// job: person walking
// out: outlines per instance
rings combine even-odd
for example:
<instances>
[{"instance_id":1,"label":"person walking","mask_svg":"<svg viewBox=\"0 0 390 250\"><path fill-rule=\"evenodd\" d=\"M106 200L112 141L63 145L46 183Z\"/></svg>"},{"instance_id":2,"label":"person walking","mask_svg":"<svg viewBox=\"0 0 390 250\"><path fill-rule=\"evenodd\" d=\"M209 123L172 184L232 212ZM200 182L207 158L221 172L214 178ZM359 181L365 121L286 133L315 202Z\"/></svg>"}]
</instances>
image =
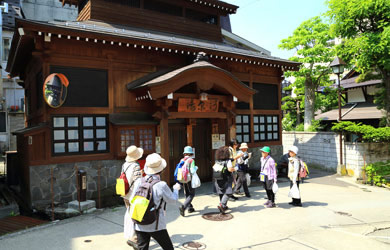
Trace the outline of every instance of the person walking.
<instances>
[{"instance_id":1,"label":"person walking","mask_svg":"<svg viewBox=\"0 0 390 250\"><path fill-rule=\"evenodd\" d=\"M142 148L138 148L133 145L126 148L126 155L125 162L122 166L121 172L125 174L130 187L129 190L123 198L126 208L126 212L124 218L124 236L127 240L127 244L133 247L133 248L137 248L137 237L133 228L134 226L129 214L130 208L130 197L132 193L133 189L133 185L138 178L142 177L143 173L139 164L137 161L141 158L144 152Z\"/></svg>"},{"instance_id":2,"label":"person walking","mask_svg":"<svg viewBox=\"0 0 390 250\"><path fill-rule=\"evenodd\" d=\"M302 207L301 198L299 190L299 178L298 173L299 175L300 162L297 155L298 151L298 147L294 146L292 146L288 151L290 157L289 158L288 172L288 176L290 180L290 194L292 193L292 189L296 187L293 187L296 185L297 190L296 191L295 197L299 197L300 198L296 198L292 197L292 202L288 203L291 204L289 205Z\"/></svg>"},{"instance_id":3,"label":"person walking","mask_svg":"<svg viewBox=\"0 0 390 250\"><path fill-rule=\"evenodd\" d=\"M219 148L216 152L216 165L220 165L222 170L217 174L219 175L214 177L214 184L220 199L220 203L218 206L219 211L224 215L228 208L227 203L229 198L233 192L232 188L233 178L232 172L234 171L234 167L233 167L229 152L230 151L228 147L224 146L224 147Z\"/></svg>"},{"instance_id":4,"label":"person walking","mask_svg":"<svg viewBox=\"0 0 390 250\"><path fill-rule=\"evenodd\" d=\"M241 143L238 154L239 155L243 155L237 159L237 167L238 165L237 175L238 175L236 184L234 190L234 194L238 194L241 187L242 185L244 190L246 197L251 197L247 184L246 174L248 173L248 169L249 169L248 165L248 161L251 157L251 153L247 153L248 149L247 143Z\"/></svg>"},{"instance_id":5,"label":"person walking","mask_svg":"<svg viewBox=\"0 0 390 250\"><path fill-rule=\"evenodd\" d=\"M260 160L261 164L260 179L262 183L263 181L264 188L266 191L267 196L268 200L264 205L268 208L272 208L275 207L275 195L272 189L273 184L277 182L277 177L274 159L270 156L270 149L268 146L264 146L264 147L260 149L262 156Z\"/></svg>"},{"instance_id":6,"label":"person walking","mask_svg":"<svg viewBox=\"0 0 390 250\"><path fill-rule=\"evenodd\" d=\"M163 250L170 250L174 249L171 239L166 228L165 212L167 203L176 203L178 200L178 192L181 188L180 184L176 183L173 187L173 193L165 181L159 181L153 185L152 192L153 200L157 207L161 208L158 212L158 219L152 223L147 225L143 225L136 223L134 225L135 230L138 240L138 249L143 250L149 249L150 239L151 237L156 240ZM137 180L135 183L133 192L131 198L133 198L139 185L140 187L142 179L149 180L150 177L156 180L160 180L160 175L165 169L167 165L166 161L158 153L152 153L146 157L146 160L144 169L146 176Z\"/></svg>"},{"instance_id":7,"label":"person walking","mask_svg":"<svg viewBox=\"0 0 390 250\"><path fill-rule=\"evenodd\" d=\"M181 216L185 216L185 211L188 207L188 212L191 213L195 212L195 210L192 204L192 202L195 196L195 190L196 189L192 188L191 181L185 183L183 183L184 192L186 199L183 205L179 207L179 211ZM191 175L196 172L195 160L191 157L194 155L193 150L191 146L185 146L183 154L184 158L180 160L185 162L189 168Z\"/></svg>"},{"instance_id":8,"label":"person walking","mask_svg":"<svg viewBox=\"0 0 390 250\"><path fill-rule=\"evenodd\" d=\"M229 144L229 156L234 170L232 173L232 179L235 187L236 184L237 186L237 171L235 170L236 164L236 160L242 156L244 155L242 153L237 155L237 151L238 143L236 139L232 139ZM238 197L234 196L233 193L229 195L230 198L234 200L238 200Z\"/></svg>"}]
</instances>

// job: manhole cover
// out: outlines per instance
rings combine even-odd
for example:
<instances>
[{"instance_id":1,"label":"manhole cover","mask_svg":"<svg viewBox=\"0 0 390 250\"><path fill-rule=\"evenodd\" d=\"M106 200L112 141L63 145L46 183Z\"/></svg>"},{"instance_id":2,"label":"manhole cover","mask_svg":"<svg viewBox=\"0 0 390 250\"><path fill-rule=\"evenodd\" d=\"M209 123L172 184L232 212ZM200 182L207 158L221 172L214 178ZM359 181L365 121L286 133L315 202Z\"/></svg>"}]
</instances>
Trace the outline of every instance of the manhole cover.
<instances>
[{"instance_id":1,"label":"manhole cover","mask_svg":"<svg viewBox=\"0 0 390 250\"><path fill-rule=\"evenodd\" d=\"M93 241L91 240L84 240L85 243L89 243Z\"/></svg>"},{"instance_id":2,"label":"manhole cover","mask_svg":"<svg viewBox=\"0 0 390 250\"><path fill-rule=\"evenodd\" d=\"M216 212L212 213L207 213L201 216L205 219L215 221L222 221L229 220L233 218L233 215L229 214L221 214L219 213Z\"/></svg>"},{"instance_id":3,"label":"manhole cover","mask_svg":"<svg viewBox=\"0 0 390 250\"><path fill-rule=\"evenodd\" d=\"M340 215L347 216L353 216L350 214L345 212L337 211L335 213Z\"/></svg>"},{"instance_id":4,"label":"manhole cover","mask_svg":"<svg viewBox=\"0 0 390 250\"><path fill-rule=\"evenodd\" d=\"M194 249L198 250L202 249L206 249L206 245L202 243L198 242L185 242L187 243L183 243L183 247L187 249Z\"/></svg>"}]
</instances>

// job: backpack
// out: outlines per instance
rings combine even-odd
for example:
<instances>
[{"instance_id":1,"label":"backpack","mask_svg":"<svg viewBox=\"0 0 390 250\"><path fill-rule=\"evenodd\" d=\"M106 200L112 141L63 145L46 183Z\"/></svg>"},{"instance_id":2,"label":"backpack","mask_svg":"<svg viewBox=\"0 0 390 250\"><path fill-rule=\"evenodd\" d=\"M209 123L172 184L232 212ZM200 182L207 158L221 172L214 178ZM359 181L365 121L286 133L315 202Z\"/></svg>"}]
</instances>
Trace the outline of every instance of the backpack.
<instances>
[{"instance_id":1,"label":"backpack","mask_svg":"<svg viewBox=\"0 0 390 250\"><path fill-rule=\"evenodd\" d=\"M192 158L189 158L185 160L183 158L176 166L176 168L174 173L174 177L175 181L182 183L187 183L191 181L190 164L190 162Z\"/></svg>"},{"instance_id":2,"label":"backpack","mask_svg":"<svg viewBox=\"0 0 390 250\"><path fill-rule=\"evenodd\" d=\"M130 212L133 222L137 224L144 225L152 224L153 222L157 221L156 226L156 231L158 227L159 210L163 202L162 199L159 204L157 208L153 198L153 186L161 180L157 179L154 179L150 176L146 176L141 179L141 183L135 192L134 197L131 202L131 208Z\"/></svg>"},{"instance_id":3,"label":"backpack","mask_svg":"<svg viewBox=\"0 0 390 250\"><path fill-rule=\"evenodd\" d=\"M117 178L116 183L116 194L119 195L124 196L129 192L130 186L126 177L126 172L131 165L129 165L126 169L125 171L121 172L121 175Z\"/></svg>"},{"instance_id":4,"label":"backpack","mask_svg":"<svg viewBox=\"0 0 390 250\"><path fill-rule=\"evenodd\" d=\"M213 168L213 179L220 180L224 180L226 179L226 175L227 167L226 161L216 161L212 168Z\"/></svg>"},{"instance_id":5,"label":"backpack","mask_svg":"<svg viewBox=\"0 0 390 250\"><path fill-rule=\"evenodd\" d=\"M309 172L308 169L307 165L300 157L299 159L300 165L299 172L298 174L299 178L305 178L307 177Z\"/></svg>"}]
</instances>

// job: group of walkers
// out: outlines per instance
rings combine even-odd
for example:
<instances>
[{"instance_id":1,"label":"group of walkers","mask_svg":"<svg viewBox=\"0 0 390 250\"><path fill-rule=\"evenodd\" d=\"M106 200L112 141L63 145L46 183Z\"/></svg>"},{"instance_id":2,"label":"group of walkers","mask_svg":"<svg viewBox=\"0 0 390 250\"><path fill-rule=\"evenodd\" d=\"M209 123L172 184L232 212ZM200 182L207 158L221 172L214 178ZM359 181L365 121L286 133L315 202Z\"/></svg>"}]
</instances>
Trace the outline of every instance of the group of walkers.
<instances>
[{"instance_id":1,"label":"group of walkers","mask_svg":"<svg viewBox=\"0 0 390 250\"><path fill-rule=\"evenodd\" d=\"M197 167L195 163L193 150L191 146L186 146L183 152L183 156L176 168L175 173L175 184L172 191L165 181L160 181L161 173L166 169L167 163L159 154L155 153L150 154L146 158L144 169L142 171L137 161L143 156L143 149L135 146L129 146L126 151L127 156L122 167L122 173L125 173L130 189L123 198L126 206L126 211L124 219L124 234L127 239L127 243L135 249L149 249L150 237L153 237L163 249L173 249L173 245L166 228L165 211L167 203L176 203L179 196L179 190L183 188L185 196L184 204L179 206L179 214L184 217L186 212L191 213L195 212L192 202L195 196L195 190L200 184L195 186L191 180L191 176L196 175ZM214 190L219 196L220 201L217 207L221 214L225 214L228 209L227 203L229 199L239 199L233 194L239 194L242 187L246 197L251 198L247 183L247 175L249 168L248 161L251 157L251 153L248 153L248 147L247 143L243 143L239 146L237 141L233 139L229 146L223 147L217 150L215 155L216 163L213 168L217 165L221 167L217 174L213 174L214 184ZM270 149L267 145L260 149L262 156L260 160L260 173L259 177L266 191L267 197L267 201L264 205L268 208L275 208L275 186L277 182L277 174L275 161L270 155ZM146 182L150 183L152 192L151 198L153 201L154 206L150 211L155 210L156 218L153 222L149 224L137 223L132 219L130 214L133 200L140 187L144 187ZM290 188L298 188L299 184L298 171L299 173L300 163L297 156L298 148L294 146L289 149L288 176L290 180ZM300 197L298 198L293 198L289 204L295 206L302 206Z\"/></svg>"}]
</instances>

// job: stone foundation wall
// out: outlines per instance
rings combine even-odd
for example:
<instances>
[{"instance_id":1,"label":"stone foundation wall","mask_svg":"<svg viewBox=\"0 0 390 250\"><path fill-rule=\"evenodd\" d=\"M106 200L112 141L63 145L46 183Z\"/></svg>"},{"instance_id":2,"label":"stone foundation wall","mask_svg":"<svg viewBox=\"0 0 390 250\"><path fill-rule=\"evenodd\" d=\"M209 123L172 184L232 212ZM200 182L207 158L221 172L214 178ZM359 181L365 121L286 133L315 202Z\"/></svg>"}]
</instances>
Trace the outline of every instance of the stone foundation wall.
<instances>
[{"instance_id":1,"label":"stone foundation wall","mask_svg":"<svg viewBox=\"0 0 390 250\"><path fill-rule=\"evenodd\" d=\"M296 145L299 149L298 155L302 157L305 162L309 165L313 165L318 166L324 169L340 173L340 169L336 169L340 163L339 136L337 133L329 132L283 132L283 152L286 154L290 146ZM366 165L374 162L390 160L390 143L355 143L345 142L343 145L343 162L349 175L355 178L362 178L362 169L366 163Z\"/></svg>"},{"instance_id":2,"label":"stone foundation wall","mask_svg":"<svg viewBox=\"0 0 390 250\"><path fill-rule=\"evenodd\" d=\"M111 200L120 198L115 193L116 178L118 178L120 174L123 161L111 160L105 161L96 161L72 163L59 164L36 166L30 166L30 183L31 203L33 208L42 209L51 203L52 192L51 191L51 169L53 169L53 184L54 202L60 205L77 199L77 178L75 168L77 165L78 170L82 170L86 171L87 181L87 189L86 196L87 200L95 200L98 205L98 170L100 167L100 191L102 206Z\"/></svg>"}]
</instances>

